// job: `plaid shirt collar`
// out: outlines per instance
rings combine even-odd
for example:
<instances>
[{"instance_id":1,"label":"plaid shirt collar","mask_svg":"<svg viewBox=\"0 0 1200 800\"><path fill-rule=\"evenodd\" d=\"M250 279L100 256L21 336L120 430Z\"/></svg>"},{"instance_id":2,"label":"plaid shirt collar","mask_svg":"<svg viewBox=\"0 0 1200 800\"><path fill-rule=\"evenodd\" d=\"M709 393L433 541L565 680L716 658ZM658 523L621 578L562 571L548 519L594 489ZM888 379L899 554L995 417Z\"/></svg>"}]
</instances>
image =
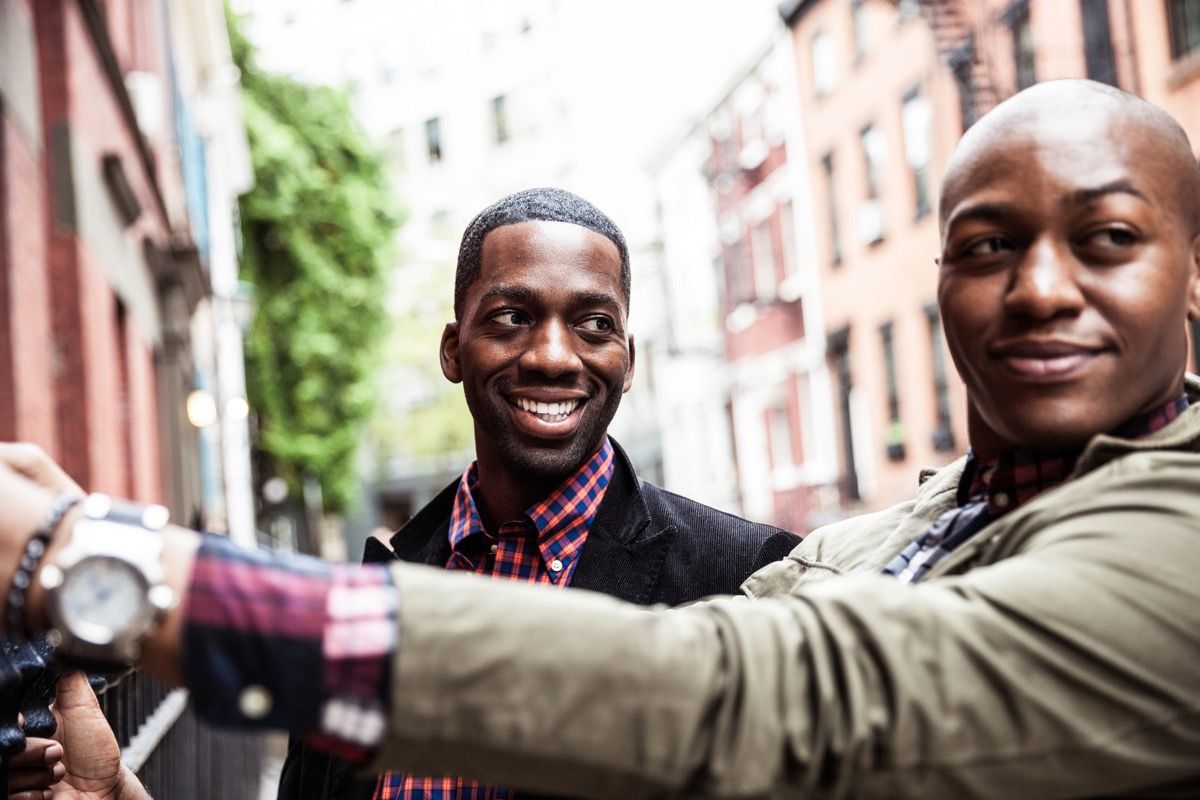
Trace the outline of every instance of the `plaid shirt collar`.
<instances>
[{"instance_id":1,"label":"plaid shirt collar","mask_svg":"<svg viewBox=\"0 0 1200 800\"><path fill-rule=\"evenodd\" d=\"M603 445L595 454L546 498L527 509L523 519L501 525L498 536L537 531L538 550L544 563L547 567L556 559L564 565L561 573L571 574L573 564L580 554L588 531L606 491L614 469L614 448L606 436ZM477 466L474 461L463 474L453 503L448 535L452 552L464 553L472 536L491 537L484 526L473 496L479 482Z\"/></svg>"},{"instance_id":2,"label":"plaid shirt collar","mask_svg":"<svg viewBox=\"0 0 1200 800\"><path fill-rule=\"evenodd\" d=\"M958 489L958 506L986 499L989 517L998 517L1018 507L1039 494L1063 482L1073 469L1079 453L1032 453L1015 450L997 457L983 459L970 452ZM1185 393L1179 397L1145 413L1137 415L1113 431L1113 435L1128 439L1140 438L1158 431L1176 419L1190 405Z\"/></svg>"}]
</instances>

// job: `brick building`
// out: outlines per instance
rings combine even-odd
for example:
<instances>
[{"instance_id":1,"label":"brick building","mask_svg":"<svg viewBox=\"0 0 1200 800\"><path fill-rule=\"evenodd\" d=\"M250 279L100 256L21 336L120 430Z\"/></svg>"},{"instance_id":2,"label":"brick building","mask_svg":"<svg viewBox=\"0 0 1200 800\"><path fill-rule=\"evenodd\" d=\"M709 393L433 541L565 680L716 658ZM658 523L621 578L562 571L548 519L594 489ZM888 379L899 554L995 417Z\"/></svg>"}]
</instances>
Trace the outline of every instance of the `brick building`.
<instances>
[{"instance_id":1,"label":"brick building","mask_svg":"<svg viewBox=\"0 0 1200 800\"><path fill-rule=\"evenodd\" d=\"M1038 80L1085 76L1125 88L1165 107L1183 123L1195 143L1200 141L1200 0L1167 0L1145 3L1120 0L791 0L780 4L780 13L792 33L812 190L828 363L832 376L841 495L846 510L883 506L911 494L915 468L946 462L966 449L965 396L945 349L935 303L937 234L936 190L947 159L962 131L998 102Z\"/></svg>"},{"instance_id":2,"label":"brick building","mask_svg":"<svg viewBox=\"0 0 1200 800\"><path fill-rule=\"evenodd\" d=\"M741 70L687 134L669 147L656 165L668 336L674 350L668 364L690 388L685 401L665 416L664 441L668 450L691 446L697 466L690 481L678 481L710 502L726 502L724 470L736 465L730 507L751 518L798 530L811 528L836 509L833 433L818 421L831 417L818 284L814 281L810 203L790 41L782 31Z\"/></svg>"},{"instance_id":3,"label":"brick building","mask_svg":"<svg viewBox=\"0 0 1200 800\"><path fill-rule=\"evenodd\" d=\"M0 0L0 439L37 441L86 488L170 506L174 521L192 525L203 521L204 501L199 434L187 415L187 401L198 384L195 339L214 335L194 315L211 294L212 225L204 154L206 145L179 84L170 32L172 12L195 17L202 6L225 37L220 3L153 0ZM256 747L250 739L201 733L185 710L187 697L135 679L103 699L123 747L138 742L125 758L166 796L183 796L220 760L226 767L213 796L241 796L256 780Z\"/></svg>"},{"instance_id":4,"label":"brick building","mask_svg":"<svg viewBox=\"0 0 1200 800\"><path fill-rule=\"evenodd\" d=\"M913 4L878 0L809 0L782 4L780 12L791 29L813 205L813 222L827 364L831 379L839 495L844 513L887 505L912 495L916 468L944 463L960 454L966 443L964 396L945 349L936 307L936 183L960 130L953 75L939 62L933 36Z\"/></svg>"}]
</instances>

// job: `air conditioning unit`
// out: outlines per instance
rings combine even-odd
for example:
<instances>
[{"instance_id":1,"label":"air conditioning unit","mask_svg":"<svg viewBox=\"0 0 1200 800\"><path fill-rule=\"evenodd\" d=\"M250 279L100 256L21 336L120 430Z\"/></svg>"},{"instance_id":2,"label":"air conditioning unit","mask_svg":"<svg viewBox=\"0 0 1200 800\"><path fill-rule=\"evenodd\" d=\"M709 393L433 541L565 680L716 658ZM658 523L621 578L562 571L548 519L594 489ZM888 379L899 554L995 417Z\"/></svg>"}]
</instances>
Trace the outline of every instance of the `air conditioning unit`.
<instances>
[{"instance_id":1,"label":"air conditioning unit","mask_svg":"<svg viewBox=\"0 0 1200 800\"><path fill-rule=\"evenodd\" d=\"M881 241L884 237L884 220L882 203L878 200L868 200L859 205L857 214L856 227L859 241L864 244L871 244Z\"/></svg>"}]
</instances>

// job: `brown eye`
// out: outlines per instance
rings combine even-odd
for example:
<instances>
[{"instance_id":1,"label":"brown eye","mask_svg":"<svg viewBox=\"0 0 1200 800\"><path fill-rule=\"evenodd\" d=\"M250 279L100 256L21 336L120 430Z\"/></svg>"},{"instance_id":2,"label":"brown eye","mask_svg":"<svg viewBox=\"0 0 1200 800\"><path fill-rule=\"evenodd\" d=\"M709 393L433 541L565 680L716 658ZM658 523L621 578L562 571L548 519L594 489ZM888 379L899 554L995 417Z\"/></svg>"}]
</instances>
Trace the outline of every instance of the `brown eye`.
<instances>
[{"instance_id":1,"label":"brown eye","mask_svg":"<svg viewBox=\"0 0 1200 800\"><path fill-rule=\"evenodd\" d=\"M494 322L502 326L508 326L513 327L523 325L528 322L527 318L519 312L510 309L506 309L495 313L489 316L489 321Z\"/></svg>"},{"instance_id":2,"label":"brown eye","mask_svg":"<svg viewBox=\"0 0 1200 800\"><path fill-rule=\"evenodd\" d=\"M1103 229L1092 234L1088 238L1090 242L1102 247L1117 248L1129 247L1137 242L1137 236L1133 232L1123 228L1112 227Z\"/></svg>"},{"instance_id":3,"label":"brown eye","mask_svg":"<svg viewBox=\"0 0 1200 800\"><path fill-rule=\"evenodd\" d=\"M585 319L580 323L580 327L589 332L596 333L608 333L615 329L615 324L611 319L605 316L593 316Z\"/></svg>"},{"instance_id":4,"label":"brown eye","mask_svg":"<svg viewBox=\"0 0 1200 800\"><path fill-rule=\"evenodd\" d=\"M967 246L961 253L965 256L983 256L994 255L1006 251L1010 251L1014 249L1013 245L1005 236L993 235L976 240Z\"/></svg>"}]
</instances>

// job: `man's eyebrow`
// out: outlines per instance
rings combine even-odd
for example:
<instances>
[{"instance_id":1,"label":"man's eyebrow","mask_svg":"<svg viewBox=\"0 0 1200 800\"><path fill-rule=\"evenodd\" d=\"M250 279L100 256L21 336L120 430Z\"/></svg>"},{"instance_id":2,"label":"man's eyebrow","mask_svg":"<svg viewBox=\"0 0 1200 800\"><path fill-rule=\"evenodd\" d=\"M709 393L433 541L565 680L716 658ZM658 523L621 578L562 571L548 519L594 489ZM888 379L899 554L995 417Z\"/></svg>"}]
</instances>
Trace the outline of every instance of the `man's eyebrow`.
<instances>
[{"instance_id":1,"label":"man's eyebrow","mask_svg":"<svg viewBox=\"0 0 1200 800\"><path fill-rule=\"evenodd\" d=\"M1074 204L1084 204L1097 200L1106 195L1116 193L1128 194L1139 198L1145 202L1151 202L1148 197L1127 180L1119 179L1097 187L1077 190L1071 196L1070 201Z\"/></svg>"},{"instance_id":2,"label":"man's eyebrow","mask_svg":"<svg viewBox=\"0 0 1200 800\"><path fill-rule=\"evenodd\" d=\"M526 302L531 300L534 294L528 287L518 284L511 284L501 283L490 286L481 297L481 302L486 302L495 299L506 299L518 302Z\"/></svg>"},{"instance_id":3,"label":"man's eyebrow","mask_svg":"<svg viewBox=\"0 0 1200 800\"><path fill-rule=\"evenodd\" d=\"M609 306L619 310L621 307L621 303L617 296L607 292L599 292L589 291L579 293L572 298L573 302L578 306Z\"/></svg>"},{"instance_id":4,"label":"man's eyebrow","mask_svg":"<svg viewBox=\"0 0 1200 800\"><path fill-rule=\"evenodd\" d=\"M480 298L480 302L484 303L497 299L507 300L519 303L533 303L538 302L536 292L523 284L499 283L489 287ZM584 291L571 296L572 305L579 307L609 306L619 311L623 306L616 295L608 292Z\"/></svg>"},{"instance_id":5,"label":"man's eyebrow","mask_svg":"<svg viewBox=\"0 0 1200 800\"><path fill-rule=\"evenodd\" d=\"M947 219L946 224L947 230L954 225L976 220L993 221L1009 218L1018 208L1016 204L995 202L997 203L978 203L959 208L953 211Z\"/></svg>"}]
</instances>

